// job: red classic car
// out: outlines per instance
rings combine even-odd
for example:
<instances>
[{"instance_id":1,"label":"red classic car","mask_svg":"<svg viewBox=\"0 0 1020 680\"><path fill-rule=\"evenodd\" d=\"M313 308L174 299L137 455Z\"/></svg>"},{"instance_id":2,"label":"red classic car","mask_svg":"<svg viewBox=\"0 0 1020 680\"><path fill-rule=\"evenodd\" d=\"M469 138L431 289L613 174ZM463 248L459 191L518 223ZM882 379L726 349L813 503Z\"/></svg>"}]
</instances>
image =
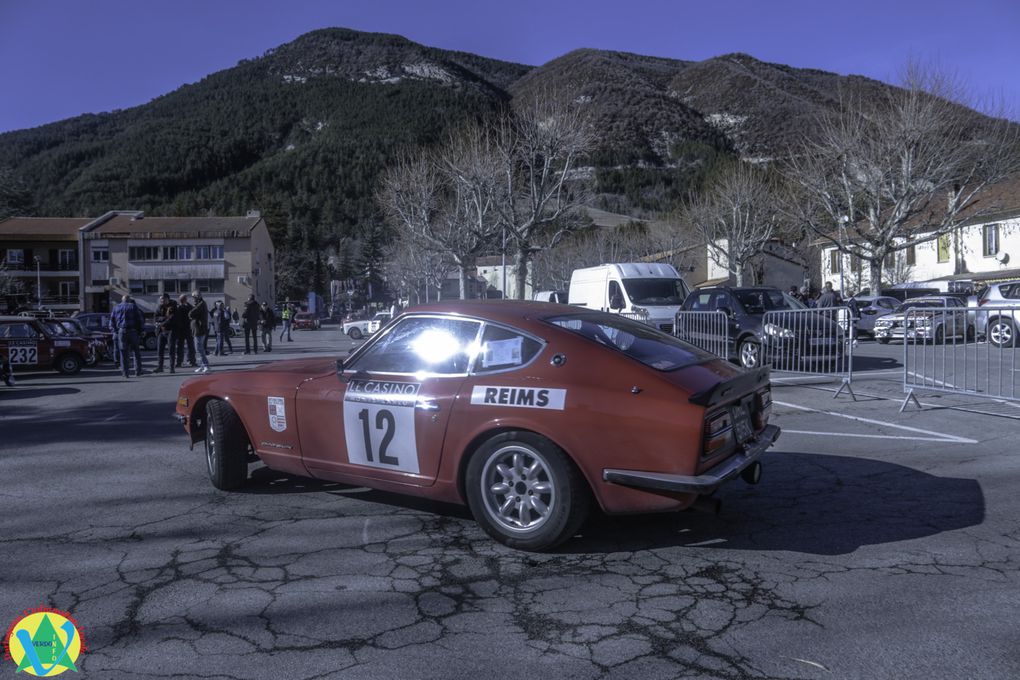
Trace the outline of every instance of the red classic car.
<instances>
[{"instance_id":1,"label":"red classic car","mask_svg":"<svg viewBox=\"0 0 1020 680\"><path fill-rule=\"evenodd\" d=\"M494 538L517 549L548 550L575 534L594 501L607 513L654 512L686 508L738 475L753 484L761 477L760 457L779 435L779 428L768 424L771 402L768 368L745 371L652 328L617 315L536 302L459 301L419 307L401 315L344 361L324 358L281 361L244 372L223 372L186 380L180 388L176 412L193 444L204 441L208 470L214 487L230 490L246 483L251 450L271 469L467 505L480 525Z\"/></svg>"},{"instance_id":2,"label":"red classic car","mask_svg":"<svg viewBox=\"0 0 1020 680\"><path fill-rule=\"evenodd\" d=\"M321 320L315 315L309 312L300 312L295 314L292 324L292 328L295 330L318 330L321 325Z\"/></svg>"}]
</instances>

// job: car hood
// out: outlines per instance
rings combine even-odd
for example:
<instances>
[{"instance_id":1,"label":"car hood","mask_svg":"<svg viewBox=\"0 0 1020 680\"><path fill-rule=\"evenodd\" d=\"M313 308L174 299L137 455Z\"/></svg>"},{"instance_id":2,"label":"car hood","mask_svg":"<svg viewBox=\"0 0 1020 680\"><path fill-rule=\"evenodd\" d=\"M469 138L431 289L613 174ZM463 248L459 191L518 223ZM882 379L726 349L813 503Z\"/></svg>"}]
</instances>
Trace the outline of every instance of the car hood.
<instances>
[{"instance_id":1,"label":"car hood","mask_svg":"<svg viewBox=\"0 0 1020 680\"><path fill-rule=\"evenodd\" d=\"M262 366L249 369L248 373L290 373L308 377L315 377L327 374L334 373L336 369L335 359L318 357L317 358L284 360L271 362Z\"/></svg>"}]
</instances>

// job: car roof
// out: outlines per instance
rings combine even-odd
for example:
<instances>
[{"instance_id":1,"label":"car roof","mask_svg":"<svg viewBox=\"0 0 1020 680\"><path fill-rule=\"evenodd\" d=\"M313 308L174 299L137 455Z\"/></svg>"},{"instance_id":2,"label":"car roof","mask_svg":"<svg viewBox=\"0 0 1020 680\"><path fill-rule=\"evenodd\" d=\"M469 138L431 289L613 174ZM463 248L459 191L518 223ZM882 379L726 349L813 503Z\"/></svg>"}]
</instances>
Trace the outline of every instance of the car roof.
<instances>
[{"instance_id":1,"label":"car roof","mask_svg":"<svg viewBox=\"0 0 1020 680\"><path fill-rule=\"evenodd\" d=\"M33 316L3 315L5 316L0 316L0 322L22 322L40 320Z\"/></svg>"},{"instance_id":2,"label":"car roof","mask_svg":"<svg viewBox=\"0 0 1020 680\"><path fill-rule=\"evenodd\" d=\"M407 314L430 313L457 314L476 317L509 324L513 324L524 319L541 319L552 316L589 311L598 311L582 306L557 303L520 300L457 300L444 302L424 304L405 310Z\"/></svg>"}]
</instances>

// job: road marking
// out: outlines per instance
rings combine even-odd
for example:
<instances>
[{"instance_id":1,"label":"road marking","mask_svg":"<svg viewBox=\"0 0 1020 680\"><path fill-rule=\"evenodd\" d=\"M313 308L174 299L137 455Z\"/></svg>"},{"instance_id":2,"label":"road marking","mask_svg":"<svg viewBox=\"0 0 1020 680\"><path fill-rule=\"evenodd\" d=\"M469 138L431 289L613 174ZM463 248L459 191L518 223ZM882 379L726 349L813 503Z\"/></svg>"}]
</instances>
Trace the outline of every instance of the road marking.
<instances>
[{"instance_id":1,"label":"road marking","mask_svg":"<svg viewBox=\"0 0 1020 680\"><path fill-rule=\"evenodd\" d=\"M821 410L774 400L773 403L779 405L810 412L820 413L864 423L888 427L935 437L939 437L938 441L966 444L977 444L977 440L970 439L913 427L842 413Z\"/></svg>"},{"instance_id":2,"label":"road marking","mask_svg":"<svg viewBox=\"0 0 1020 680\"><path fill-rule=\"evenodd\" d=\"M701 547L721 543L725 543L727 539L720 538L716 538L689 544L685 544L686 547Z\"/></svg>"},{"instance_id":3,"label":"road marking","mask_svg":"<svg viewBox=\"0 0 1020 680\"><path fill-rule=\"evenodd\" d=\"M918 441L943 442L956 441L938 437L925 437L898 435L884 435L851 433L796 430L782 428L782 435L795 434L825 436L865 438Z\"/></svg>"}]
</instances>

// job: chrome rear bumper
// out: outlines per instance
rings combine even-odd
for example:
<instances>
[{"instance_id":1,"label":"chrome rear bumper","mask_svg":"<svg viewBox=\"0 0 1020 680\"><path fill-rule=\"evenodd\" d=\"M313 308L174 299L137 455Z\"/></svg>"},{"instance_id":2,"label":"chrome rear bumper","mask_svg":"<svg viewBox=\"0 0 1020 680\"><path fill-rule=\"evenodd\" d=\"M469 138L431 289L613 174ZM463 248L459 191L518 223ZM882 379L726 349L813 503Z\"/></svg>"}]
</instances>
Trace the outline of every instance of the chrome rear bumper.
<instances>
[{"instance_id":1,"label":"chrome rear bumper","mask_svg":"<svg viewBox=\"0 0 1020 680\"><path fill-rule=\"evenodd\" d=\"M779 438L780 428L775 425L767 425L758 436L747 443L743 451L738 452L704 474L694 476L615 469L605 469L602 476L605 481L627 486L674 492L705 494L710 493L727 481L735 477L759 458Z\"/></svg>"}]
</instances>

